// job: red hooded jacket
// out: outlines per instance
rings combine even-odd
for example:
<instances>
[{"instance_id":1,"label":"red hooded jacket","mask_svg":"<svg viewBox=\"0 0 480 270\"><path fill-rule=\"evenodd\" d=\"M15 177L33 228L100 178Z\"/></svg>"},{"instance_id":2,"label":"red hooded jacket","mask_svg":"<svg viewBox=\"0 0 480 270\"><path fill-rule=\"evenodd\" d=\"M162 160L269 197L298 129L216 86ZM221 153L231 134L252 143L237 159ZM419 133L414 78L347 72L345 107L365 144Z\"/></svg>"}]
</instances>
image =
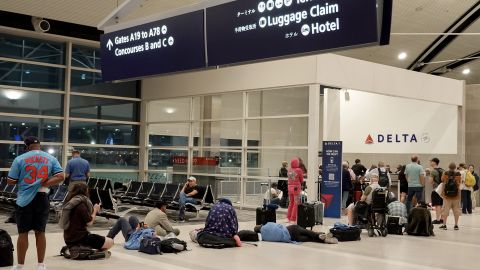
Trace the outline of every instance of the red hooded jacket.
<instances>
[{"instance_id":1,"label":"red hooded jacket","mask_svg":"<svg viewBox=\"0 0 480 270\"><path fill-rule=\"evenodd\" d=\"M288 190L289 194L299 195L301 192L301 186L304 179L303 178L303 171L300 167L300 162L298 158L293 158L291 161L291 167L288 172Z\"/></svg>"}]
</instances>

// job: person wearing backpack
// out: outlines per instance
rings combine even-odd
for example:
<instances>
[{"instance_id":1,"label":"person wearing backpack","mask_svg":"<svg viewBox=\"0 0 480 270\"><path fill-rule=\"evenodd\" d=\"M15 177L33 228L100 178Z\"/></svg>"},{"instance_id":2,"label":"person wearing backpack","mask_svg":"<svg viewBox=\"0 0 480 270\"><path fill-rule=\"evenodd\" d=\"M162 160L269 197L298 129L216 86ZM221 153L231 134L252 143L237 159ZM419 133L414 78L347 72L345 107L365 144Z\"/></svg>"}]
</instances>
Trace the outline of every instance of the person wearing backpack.
<instances>
[{"instance_id":1,"label":"person wearing backpack","mask_svg":"<svg viewBox=\"0 0 480 270\"><path fill-rule=\"evenodd\" d=\"M462 213L465 214L472 214L472 200L471 195L473 191L473 188L475 184L475 178L471 172L467 170L466 164L462 163L459 165L459 169L462 177L461 178L461 187L460 185L461 193Z\"/></svg>"},{"instance_id":2,"label":"person wearing backpack","mask_svg":"<svg viewBox=\"0 0 480 270\"><path fill-rule=\"evenodd\" d=\"M449 166L449 170L445 172L442 177L443 191L442 190L443 204L443 214L442 212L443 225L439 227L440 229L447 230L447 226L446 225L450 210L452 210L455 219L455 223L454 230L459 230L458 223L461 213L460 198L460 194L461 175L459 171L456 171L456 164L452 162Z\"/></svg>"},{"instance_id":3,"label":"person wearing backpack","mask_svg":"<svg viewBox=\"0 0 480 270\"><path fill-rule=\"evenodd\" d=\"M381 187L389 187L391 184L391 178L390 174L383 161L381 161L378 163L378 167L371 170L366 174L366 178L369 179L371 174L375 174L379 176L379 180L378 182Z\"/></svg>"},{"instance_id":4,"label":"person wearing backpack","mask_svg":"<svg viewBox=\"0 0 480 270\"><path fill-rule=\"evenodd\" d=\"M444 171L443 169L439 167L440 160L437 158L433 158L430 160L430 164L432 169L430 175L430 183L432 184L433 190L431 194L432 207L434 207L436 215L436 219L431 223L435 224L443 224L442 216L442 212L443 200L439 193L436 190L442 181L441 178L443 175Z\"/></svg>"}]
</instances>

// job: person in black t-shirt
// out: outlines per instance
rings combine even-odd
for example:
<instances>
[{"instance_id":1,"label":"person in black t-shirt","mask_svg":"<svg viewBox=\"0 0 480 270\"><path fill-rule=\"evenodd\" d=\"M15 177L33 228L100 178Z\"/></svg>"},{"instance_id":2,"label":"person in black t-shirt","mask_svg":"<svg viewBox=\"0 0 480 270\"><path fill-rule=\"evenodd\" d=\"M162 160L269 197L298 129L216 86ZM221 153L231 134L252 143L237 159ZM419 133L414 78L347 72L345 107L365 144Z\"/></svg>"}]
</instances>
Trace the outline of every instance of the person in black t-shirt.
<instances>
[{"instance_id":1,"label":"person in black t-shirt","mask_svg":"<svg viewBox=\"0 0 480 270\"><path fill-rule=\"evenodd\" d=\"M363 165L361 163L360 159L356 159L355 161L355 165L352 166L352 169L357 177L364 176L367 170L367 168Z\"/></svg>"},{"instance_id":2,"label":"person in black t-shirt","mask_svg":"<svg viewBox=\"0 0 480 270\"><path fill-rule=\"evenodd\" d=\"M180 193L179 204L179 221L184 223L185 219L185 204L188 203L196 203L196 201L195 196L199 193L198 188L195 177L192 176L187 179L187 181L182 189Z\"/></svg>"}]
</instances>

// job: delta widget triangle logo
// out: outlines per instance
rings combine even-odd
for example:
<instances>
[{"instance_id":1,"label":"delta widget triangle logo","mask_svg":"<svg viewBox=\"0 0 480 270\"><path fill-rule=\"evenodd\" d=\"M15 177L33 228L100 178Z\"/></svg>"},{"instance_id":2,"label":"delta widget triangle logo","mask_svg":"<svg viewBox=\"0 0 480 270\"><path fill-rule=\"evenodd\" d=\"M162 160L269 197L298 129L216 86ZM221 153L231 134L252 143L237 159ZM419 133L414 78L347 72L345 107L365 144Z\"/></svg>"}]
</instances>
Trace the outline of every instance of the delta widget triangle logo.
<instances>
[{"instance_id":1,"label":"delta widget triangle logo","mask_svg":"<svg viewBox=\"0 0 480 270\"><path fill-rule=\"evenodd\" d=\"M371 135L369 134L366 139L365 142L365 144L373 144L374 142L374 141Z\"/></svg>"}]
</instances>

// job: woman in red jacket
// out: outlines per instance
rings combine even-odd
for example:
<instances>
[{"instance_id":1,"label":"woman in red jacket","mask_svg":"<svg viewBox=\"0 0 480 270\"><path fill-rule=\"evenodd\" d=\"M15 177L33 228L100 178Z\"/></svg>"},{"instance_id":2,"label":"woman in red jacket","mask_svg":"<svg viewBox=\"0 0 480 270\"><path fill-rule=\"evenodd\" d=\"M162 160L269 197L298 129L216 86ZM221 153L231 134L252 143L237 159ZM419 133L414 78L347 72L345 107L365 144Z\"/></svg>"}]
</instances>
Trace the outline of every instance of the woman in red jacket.
<instances>
[{"instance_id":1,"label":"woman in red jacket","mask_svg":"<svg viewBox=\"0 0 480 270\"><path fill-rule=\"evenodd\" d=\"M291 167L288 172L288 183L289 205L287 214L287 218L289 222L296 222L297 218L297 209L300 202L300 198L302 189L301 187L303 180L303 171L300 167L300 162L299 158L294 158L291 162Z\"/></svg>"}]
</instances>

